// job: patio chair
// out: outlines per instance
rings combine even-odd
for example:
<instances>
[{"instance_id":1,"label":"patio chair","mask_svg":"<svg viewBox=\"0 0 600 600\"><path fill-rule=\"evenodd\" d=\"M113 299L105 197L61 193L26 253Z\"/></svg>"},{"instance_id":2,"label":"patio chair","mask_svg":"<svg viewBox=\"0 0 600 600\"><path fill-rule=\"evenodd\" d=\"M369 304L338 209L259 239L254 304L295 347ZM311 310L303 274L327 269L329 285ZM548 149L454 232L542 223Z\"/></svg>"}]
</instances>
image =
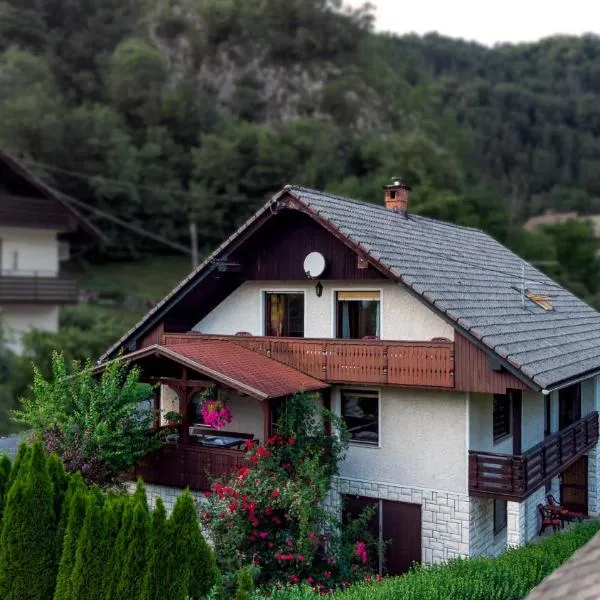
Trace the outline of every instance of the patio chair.
<instances>
[{"instance_id":1,"label":"patio chair","mask_svg":"<svg viewBox=\"0 0 600 600\"><path fill-rule=\"evenodd\" d=\"M551 526L554 532L558 531L561 525L561 519L554 516L552 512L541 504L538 504L538 509L540 516L541 523L539 533L538 535L541 536L547 527Z\"/></svg>"},{"instance_id":2,"label":"patio chair","mask_svg":"<svg viewBox=\"0 0 600 600\"><path fill-rule=\"evenodd\" d=\"M577 511L572 511L560 505L552 494L548 494L547 497L548 504L554 509L561 514L561 518L564 520L572 521L576 519L580 522L587 516Z\"/></svg>"}]
</instances>

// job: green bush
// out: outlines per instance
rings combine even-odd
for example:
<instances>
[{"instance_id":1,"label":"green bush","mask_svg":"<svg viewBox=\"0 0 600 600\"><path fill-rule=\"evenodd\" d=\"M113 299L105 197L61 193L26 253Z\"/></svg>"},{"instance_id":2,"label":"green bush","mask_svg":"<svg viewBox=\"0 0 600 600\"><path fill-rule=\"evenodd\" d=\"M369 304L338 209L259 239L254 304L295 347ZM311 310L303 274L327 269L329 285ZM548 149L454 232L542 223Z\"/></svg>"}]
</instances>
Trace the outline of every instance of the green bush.
<instances>
[{"instance_id":1,"label":"green bush","mask_svg":"<svg viewBox=\"0 0 600 600\"><path fill-rule=\"evenodd\" d=\"M4 600L47 600L52 597L56 581L57 561L56 534L57 526L54 511L52 484L44 451L39 442L28 454L30 458L26 463L22 462L17 475L8 493L0 539L0 597Z\"/></svg>"},{"instance_id":2,"label":"green bush","mask_svg":"<svg viewBox=\"0 0 600 600\"><path fill-rule=\"evenodd\" d=\"M386 578L379 582L356 584L344 591L337 591L331 596L332 600L446 600L450 599L471 600L521 600L547 575L557 568L600 530L600 522L590 522L576 526L572 531L557 534L539 543L509 550L496 559L486 558L459 559L440 566L418 568L401 577ZM301 588L275 589L270 600L310 600L318 596L309 586Z\"/></svg>"},{"instance_id":3,"label":"green bush","mask_svg":"<svg viewBox=\"0 0 600 600\"><path fill-rule=\"evenodd\" d=\"M48 468L53 490L53 501L55 517L58 523L61 517L63 504L69 483L69 480L61 460L56 454L50 454L47 459Z\"/></svg>"},{"instance_id":4,"label":"green bush","mask_svg":"<svg viewBox=\"0 0 600 600\"><path fill-rule=\"evenodd\" d=\"M5 453L0 459L0 521L2 516L5 502L8 491L11 472L11 464L10 460Z\"/></svg>"},{"instance_id":5,"label":"green bush","mask_svg":"<svg viewBox=\"0 0 600 600\"><path fill-rule=\"evenodd\" d=\"M250 600L252 592L254 588L254 578L253 567L245 567L239 571L238 575L237 575L235 600Z\"/></svg>"}]
</instances>

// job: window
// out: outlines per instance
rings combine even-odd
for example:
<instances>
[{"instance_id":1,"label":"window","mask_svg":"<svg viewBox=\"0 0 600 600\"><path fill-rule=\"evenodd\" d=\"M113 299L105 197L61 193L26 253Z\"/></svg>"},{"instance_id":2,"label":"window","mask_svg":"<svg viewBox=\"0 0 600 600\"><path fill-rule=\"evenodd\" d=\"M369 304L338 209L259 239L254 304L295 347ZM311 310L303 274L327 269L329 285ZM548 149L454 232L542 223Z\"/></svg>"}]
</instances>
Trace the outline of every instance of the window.
<instances>
[{"instance_id":1,"label":"window","mask_svg":"<svg viewBox=\"0 0 600 600\"><path fill-rule=\"evenodd\" d=\"M559 429L561 430L575 422L581 418L581 384L578 383L559 390Z\"/></svg>"},{"instance_id":2,"label":"window","mask_svg":"<svg viewBox=\"0 0 600 600\"><path fill-rule=\"evenodd\" d=\"M304 337L304 295L301 293L265 293L265 335L269 336L284 337Z\"/></svg>"},{"instance_id":3,"label":"window","mask_svg":"<svg viewBox=\"0 0 600 600\"><path fill-rule=\"evenodd\" d=\"M378 445L379 441L379 395L377 391L351 390L342 390L341 395L341 415L348 428L350 440L354 442L374 445Z\"/></svg>"},{"instance_id":4,"label":"window","mask_svg":"<svg viewBox=\"0 0 600 600\"><path fill-rule=\"evenodd\" d=\"M493 403L493 437L495 443L499 441L511 434L511 406L510 397L506 394L494 394Z\"/></svg>"},{"instance_id":5,"label":"window","mask_svg":"<svg viewBox=\"0 0 600 600\"><path fill-rule=\"evenodd\" d=\"M378 291L349 291L347 292L338 292L336 297L337 327L336 337L346 339L358 339L366 337L380 337L380 295Z\"/></svg>"},{"instance_id":6,"label":"window","mask_svg":"<svg viewBox=\"0 0 600 600\"><path fill-rule=\"evenodd\" d=\"M503 500L499 500L495 499L493 509L493 527L494 536L500 532L507 527L507 502Z\"/></svg>"}]
</instances>

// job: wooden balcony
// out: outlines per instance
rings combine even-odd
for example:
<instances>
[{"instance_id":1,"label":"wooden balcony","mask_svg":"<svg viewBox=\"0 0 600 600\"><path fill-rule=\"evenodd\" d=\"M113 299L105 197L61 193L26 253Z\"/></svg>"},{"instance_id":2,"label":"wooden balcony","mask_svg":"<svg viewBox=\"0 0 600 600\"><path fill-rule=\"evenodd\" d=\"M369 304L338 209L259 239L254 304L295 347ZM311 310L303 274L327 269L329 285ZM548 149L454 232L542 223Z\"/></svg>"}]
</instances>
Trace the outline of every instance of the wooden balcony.
<instances>
[{"instance_id":1,"label":"wooden balcony","mask_svg":"<svg viewBox=\"0 0 600 600\"><path fill-rule=\"evenodd\" d=\"M593 412L570 426L548 437L542 442L520 455L512 455L471 451L469 455L469 495L520 501L527 497L542 485L563 471L597 443L599 435L598 412Z\"/></svg>"},{"instance_id":2,"label":"wooden balcony","mask_svg":"<svg viewBox=\"0 0 600 600\"><path fill-rule=\"evenodd\" d=\"M333 383L363 383L441 388L454 388L454 344L450 342L405 342L374 340L362 340L318 339L241 336L213 336L189 333L185 334L163 334L162 341L167 346L183 343L193 343L194 339L225 339L290 366L318 379Z\"/></svg>"},{"instance_id":3,"label":"wooden balcony","mask_svg":"<svg viewBox=\"0 0 600 600\"><path fill-rule=\"evenodd\" d=\"M0 303L61 304L76 303L78 299L77 283L73 280L34 272L5 272L0 274Z\"/></svg>"},{"instance_id":4,"label":"wooden balcony","mask_svg":"<svg viewBox=\"0 0 600 600\"><path fill-rule=\"evenodd\" d=\"M136 477L141 477L146 483L150 483L181 488L189 487L194 490L205 491L209 490L212 481L248 464L245 455L245 451L223 448L209 448L190 443L173 443L162 446L158 451L146 456L136 468L135 473Z\"/></svg>"}]
</instances>

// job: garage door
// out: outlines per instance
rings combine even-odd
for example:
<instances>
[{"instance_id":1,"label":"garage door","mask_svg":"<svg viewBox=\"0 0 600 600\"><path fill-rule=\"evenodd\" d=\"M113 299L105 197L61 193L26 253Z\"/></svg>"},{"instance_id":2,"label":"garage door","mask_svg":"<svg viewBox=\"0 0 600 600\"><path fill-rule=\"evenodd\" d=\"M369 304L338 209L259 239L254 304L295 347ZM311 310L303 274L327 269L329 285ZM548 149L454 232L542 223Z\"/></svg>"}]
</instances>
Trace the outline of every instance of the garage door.
<instances>
[{"instance_id":1,"label":"garage door","mask_svg":"<svg viewBox=\"0 0 600 600\"><path fill-rule=\"evenodd\" d=\"M407 572L412 564L421 562L421 506L416 504L382 500L361 496L345 496L345 517L356 517L365 507L375 505L376 511L369 525L369 529L376 539L386 542L385 556L380 557L380 574L397 575Z\"/></svg>"}]
</instances>

